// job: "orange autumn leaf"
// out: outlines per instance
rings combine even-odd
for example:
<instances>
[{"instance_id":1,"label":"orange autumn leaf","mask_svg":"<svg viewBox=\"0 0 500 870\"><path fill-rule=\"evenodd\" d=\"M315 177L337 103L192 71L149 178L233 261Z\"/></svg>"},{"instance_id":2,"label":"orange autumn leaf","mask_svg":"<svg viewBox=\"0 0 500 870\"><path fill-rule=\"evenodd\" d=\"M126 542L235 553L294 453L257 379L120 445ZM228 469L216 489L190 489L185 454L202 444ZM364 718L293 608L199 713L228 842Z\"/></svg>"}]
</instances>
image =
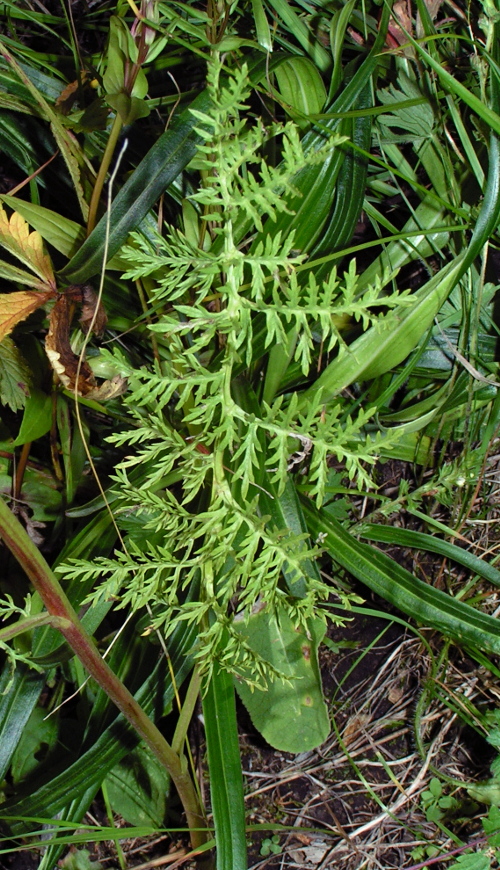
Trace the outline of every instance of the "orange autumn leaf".
<instances>
[{"instance_id":1,"label":"orange autumn leaf","mask_svg":"<svg viewBox=\"0 0 500 870\"><path fill-rule=\"evenodd\" d=\"M41 235L36 231L30 231L29 225L21 215L14 211L10 218L0 205L0 245L6 249L45 282L48 288L55 290L56 284L51 261L44 249Z\"/></svg>"},{"instance_id":2,"label":"orange autumn leaf","mask_svg":"<svg viewBox=\"0 0 500 870\"><path fill-rule=\"evenodd\" d=\"M39 307L45 304L49 299L54 297L55 292L51 290L39 292L27 290L4 294L0 294L0 341L12 331L16 324L27 318L33 312Z\"/></svg>"}]
</instances>

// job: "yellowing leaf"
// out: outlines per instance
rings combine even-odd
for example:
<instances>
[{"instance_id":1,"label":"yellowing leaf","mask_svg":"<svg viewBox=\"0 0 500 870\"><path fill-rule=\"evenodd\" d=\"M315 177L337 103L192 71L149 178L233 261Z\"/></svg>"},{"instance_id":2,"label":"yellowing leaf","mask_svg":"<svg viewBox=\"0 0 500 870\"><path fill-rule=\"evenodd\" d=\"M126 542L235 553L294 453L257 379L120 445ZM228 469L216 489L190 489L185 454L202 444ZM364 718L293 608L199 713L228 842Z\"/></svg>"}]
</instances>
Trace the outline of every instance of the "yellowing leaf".
<instances>
[{"instance_id":1,"label":"yellowing leaf","mask_svg":"<svg viewBox=\"0 0 500 870\"><path fill-rule=\"evenodd\" d=\"M12 331L16 324L27 318L29 315L55 295L54 291L50 290L39 292L26 290L0 295L0 341Z\"/></svg>"},{"instance_id":2,"label":"yellowing leaf","mask_svg":"<svg viewBox=\"0 0 500 870\"><path fill-rule=\"evenodd\" d=\"M9 219L4 209L0 205L0 244L14 256L33 271L39 278L43 279L49 289L55 290L55 280L51 262L49 256L44 252L42 236L36 231L31 232L28 224L20 214L14 211Z\"/></svg>"}]
</instances>

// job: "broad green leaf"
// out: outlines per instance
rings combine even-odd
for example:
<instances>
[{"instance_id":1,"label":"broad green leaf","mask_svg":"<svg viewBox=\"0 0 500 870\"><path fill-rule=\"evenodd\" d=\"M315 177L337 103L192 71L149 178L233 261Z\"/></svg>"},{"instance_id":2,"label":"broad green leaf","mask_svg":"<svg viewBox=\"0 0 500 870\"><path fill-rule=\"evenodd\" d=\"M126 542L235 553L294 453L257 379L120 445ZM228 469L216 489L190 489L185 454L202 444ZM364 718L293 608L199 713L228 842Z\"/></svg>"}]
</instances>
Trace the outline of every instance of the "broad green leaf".
<instances>
[{"instance_id":1,"label":"broad green leaf","mask_svg":"<svg viewBox=\"0 0 500 870\"><path fill-rule=\"evenodd\" d=\"M67 257L71 257L85 240L85 230L81 225L67 218L52 210L9 195L1 195L0 200L23 216L26 221L40 234L45 241Z\"/></svg>"},{"instance_id":2,"label":"broad green leaf","mask_svg":"<svg viewBox=\"0 0 500 870\"><path fill-rule=\"evenodd\" d=\"M47 716L47 710L38 706L33 709L23 730L22 735L12 758L11 773L15 784L19 783L40 765L40 753L44 756L49 751L54 750L56 744L59 725L57 716Z\"/></svg>"},{"instance_id":3,"label":"broad green leaf","mask_svg":"<svg viewBox=\"0 0 500 870\"><path fill-rule=\"evenodd\" d=\"M53 409L51 396L44 393L40 390L32 388L26 403L22 422L18 435L13 443L14 448L29 442L34 441L46 434L50 430L52 423L52 413Z\"/></svg>"},{"instance_id":4,"label":"broad green leaf","mask_svg":"<svg viewBox=\"0 0 500 870\"><path fill-rule=\"evenodd\" d=\"M210 681L202 697L210 781L211 801L214 819L217 856L217 870L248 870L247 856L244 797L233 682L231 676L224 670L214 669Z\"/></svg>"},{"instance_id":5,"label":"broad green leaf","mask_svg":"<svg viewBox=\"0 0 500 870\"><path fill-rule=\"evenodd\" d=\"M307 57L294 57L286 60L274 71L280 93L285 103L293 109L297 110L299 114L298 118L290 111L291 116L295 118L300 126L308 126L310 122L300 119L300 115L308 115L320 113L326 100L326 89L316 66Z\"/></svg>"},{"instance_id":6,"label":"broad green leaf","mask_svg":"<svg viewBox=\"0 0 500 870\"><path fill-rule=\"evenodd\" d=\"M113 811L119 814L131 825L149 825L161 827L165 819L170 779L165 769L158 761L146 745L141 744L128 754L114 767L105 780L109 798Z\"/></svg>"},{"instance_id":7,"label":"broad green leaf","mask_svg":"<svg viewBox=\"0 0 500 870\"><path fill-rule=\"evenodd\" d=\"M0 112L0 149L2 153L7 155L24 170L25 174L30 174L36 165L37 157L36 152L22 125L19 121L13 114L5 112ZM44 187L43 176L39 179L39 183Z\"/></svg>"},{"instance_id":8,"label":"broad green leaf","mask_svg":"<svg viewBox=\"0 0 500 870\"><path fill-rule=\"evenodd\" d=\"M120 93L124 90L125 78L125 65L130 59L133 63L137 61L137 47L131 36L125 21L113 14L109 20L109 33L106 60L107 66L102 81L104 90L107 95Z\"/></svg>"},{"instance_id":9,"label":"broad green leaf","mask_svg":"<svg viewBox=\"0 0 500 870\"><path fill-rule=\"evenodd\" d=\"M31 379L31 373L28 366L17 347L9 337L5 337L0 343L0 401L15 411L22 409L25 405L30 391Z\"/></svg>"},{"instance_id":10,"label":"broad green leaf","mask_svg":"<svg viewBox=\"0 0 500 870\"><path fill-rule=\"evenodd\" d=\"M331 363L313 385L301 396L301 401L305 406L310 400L310 394L321 390L323 400L328 403L342 390L357 380L374 378L398 365L408 356L428 329L437 313L462 274L461 269L466 256L463 255L445 266L412 296L413 304L390 312L351 344L341 358Z\"/></svg>"},{"instance_id":11,"label":"broad green leaf","mask_svg":"<svg viewBox=\"0 0 500 870\"><path fill-rule=\"evenodd\" d=\"M365 202L366 185L368 170L368 161L348 147L339 173L331 212L318 241L311 251L310 258L312 260L340 249L350 242L353 235ZM372 118L368 115L364 117L348 118L342 122L341 131L343 135L347 135L352 144L369 152L371 139ZM360 109L370 106L372 102L371 86L370 82L361 89L354 105ZM317 280L326 278L332 267L332 262L328 261L314 269Z\"/></svg>"},{"instance_id":12,"label":"broad green leaf","mask_svg":"<svg viewBox=\"0 0 500 870\"><path fill-rule=\"evenodd\" d=\"M395 561L382 552L357 540L333 518L321 510L316 510L309 501L303 500L304 512L311 536L322 545L335 561L381 597L424 625L437 629L459 644L467 644L497 655L500 651L500 633L498 629L498 620L419 580Z\"/></svg>"},{"instance_id":13,"label":"broad green leaf","mask_svg":"<svg viewBox=\"0 0 500 870\"><path fill-rule=\"evenodd\" d=\"M322 619L310 620L308 635L302 633L291 621L288 615L282 610L272 613L264 609L244 622L235 624L237 631L254 652L268 662L286 678L287 682L277 678L270 682L265 691L253 690L243 681L236 683L237 690L251 717L253 724L273 747L282 751L297 753L308 751L320 745L328 737L330 726L327 708L324 701L317 657L318 647L325 633L326 625Z\"/></svg>"}]
</instances>

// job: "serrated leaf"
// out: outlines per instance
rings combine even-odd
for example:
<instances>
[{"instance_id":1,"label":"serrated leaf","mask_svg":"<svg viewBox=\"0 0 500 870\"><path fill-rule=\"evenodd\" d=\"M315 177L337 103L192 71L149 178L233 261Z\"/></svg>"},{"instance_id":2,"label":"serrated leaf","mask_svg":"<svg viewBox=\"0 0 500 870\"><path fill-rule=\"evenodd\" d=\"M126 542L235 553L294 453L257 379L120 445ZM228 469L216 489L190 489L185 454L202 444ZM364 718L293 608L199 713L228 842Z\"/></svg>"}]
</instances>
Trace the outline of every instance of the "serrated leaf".
<instances>
[{"instance_id":1,"label":"serrated leaf","mask_svg":"<svg viewBox=\"0 0 500 870\"><path fill-rule=\"evenodd\" d=\"M36 231L30 231L29 227L22 215L14 211L9 219L4 209L0 205L0 244L45 282L47 286L55 289L55 279L50 259L43 249L43 241L41 235Z\"/></svg>"},{"instance_id":2,"label":"serrated leaf","mask_svg":"<svg viewBox=\"0 0 500 870\"><path fill-rule=\"evenodd\" d=\"M42 291L46 290L46 283L38 278L33 274L4 261L0 261L0 277L5 279L13 283L18 283Z\"/></svg>"},{"instance_id":3,"label":"serrated leaf","mask_svg":"<svg viewBox=\"0 0 500 870\"><path fill-rule=\"evenodd\" d=\"M111 805L114 811L120 814L129 824L138 826L150 824L159 827L164 823L170 780L166 771L145 744L140 744L117 764L106 778L106 784Z\"/></svg>"},{"instance_id":4,"label":"serrated leaf","mask_svg":"<svg viewBox=\"0 0 500 870\"><path fill-rule=\"evenodd\" d=\"M25 406L31 381L31 373L25 361L17 347L11 339L7 337L0 342L0 403L7 405L14 411L20 410Z\"/></svg>"},{"instance_id":5,"label":"serrated leaf","mask_svg":"<svg viewBox=\"0 0 500 870\"><path fill-rule=\"evenodd\" d=\"M0 344L17 324L25 319L32 313L54 296L54 291L32 291L27 290L4 294L0 294Z\"/></svg>"},{"instance_id":6,"label":"serrated leaf","mask_svg":"<svg viewBox=\"0 0 500 870\"><path fill-rule=\"evenodd\" d=\"M251 717L253 724L273 747L282 751L297 753L311 750L321 744L328 736L330 729L328 713L323 696L317 657L317 650L325 631L325 622L320 619L309 620L309 637L296 628L288 615L282 610L274 613L263 610L249 617L248 622L238 623L233 626L253 650L287 678L289 682L277 679L270 683L266 691L253 690L246 684L237 682L236 688Z\"/></svg>"}]
</instances>

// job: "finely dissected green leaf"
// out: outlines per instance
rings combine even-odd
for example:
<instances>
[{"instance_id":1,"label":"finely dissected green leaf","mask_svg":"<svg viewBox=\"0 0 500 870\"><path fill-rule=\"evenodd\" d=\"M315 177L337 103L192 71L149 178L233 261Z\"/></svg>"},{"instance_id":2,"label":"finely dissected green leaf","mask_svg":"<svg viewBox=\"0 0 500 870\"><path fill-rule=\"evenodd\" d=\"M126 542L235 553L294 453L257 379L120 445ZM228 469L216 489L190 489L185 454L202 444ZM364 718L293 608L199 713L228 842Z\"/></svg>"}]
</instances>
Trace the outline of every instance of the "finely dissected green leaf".
<instances>
[{"instance_id":1,"label":"finely dissected green leaf","mask_svg":"<svg viewBox=\"0 0 500 870\"><path fill-rule=\"evenodd\" d=\"M393 128L406 131L409 135L404 137L404 141L410 141L414 144L418 144L418 140L428 139L432 134L434 126L434 113L431 105L428 100L410 108L398 108L398 103L409 98L414 99L418 97L425 98L422 92L414 80L401 70L398 75L398 83L401 90L393 85L386 89L377 91L380 102L388 107L388 113L379 115L377 120L382 127Z\"/></svg>"},{"instance_id":2,"label":"finely dissected green leaf","mask_svg":"<svg viewBox=\"0 0 500 870\"><path fill-rule=\"evenodd\" d=\"M26 401L22 423L18 435L13 443L14 448L20 446L28 442L34 441L47 433L51 429L53 413L52 398L38 389L32 388L29 396Z\"/></svg>"},{"instance_id":3,"label":"finely dissected green leaf","mask_svg":"<svg viewBox=\"0 0 500 870\"><path fill-rule=\"evenodd\" d=\"M233 681L226 671L215 668L205 692L202 697L211 791L211 801L214 818L217 855L217 870L248 870L247 857L244 796Z\"/></svg>"},{"instance_id":4,"label":"finely dissected green leaf","mask_svg":"<svg viewBox=\"0 0 500 870\"><path fill-rule=\"evenodd\" d=\"M276 488L264 477L265 483L259 495L259 506L262 513L269 515L274 526L278 529L287 529L297 535L305 534L307 529L300 502L292 480L288 479L282 494L278 495ZM300 598L306 594L307 586L307 575L320 583L321 579L316 561L309 559L305 559L302 564L304 575L298 579L293 571L289 572L286 563L283 568L283 573L291 594Z\"/></svg>"},{"instance_id":5,"label":"finely dissected green leaf","mask_svg":"<svg viewBox=\"0 0 500 870\"><path fill-rule=\"evenodd\" d=\"M25 361L17 347L9 337L5 337L0 343L0 401L8 406L14 411L22 409L25 405L29 393L31 381L31 373Z\"/></svg>"},{"instance_id":6,"label":"finely dissected green leaf","mask_svg":"<svg viewBox=\"0 0 500 870\"><path fill-rule=\"evenodd\" d=\"M326 625L322 619L310 620L308 635L298 630L286 613L279 609L272 613L264 609L244 622L235 626L247 644L260 656L271 663L273 668L286 677L287 683L277 677L270 683L265 691L253 690L244 682L236 682L237 691L248 710L255 726L274 748L284 751L298 753L311 750L326 740L330 730L329 716L323 697L317 655L318 647L325 633Z\"/></svg>"},{"instance_id":7,"label":"finely dissected green leaf","mask_svg":"<svg viewBox=\"0 0 500 870\"><path fill-rule=\"evenodd\" d=\"M113 811L119 814L131 825L150 825L161 827L165 819L170 779L165 769L147 747L141 744L125 756L111 771L105 779L109 798Z\"/></svg>"},{"instance_id":8,"label":"finely dissected green leaf","mask_svg":"<svg viewBox=\"0 0 500 870\"><path fill-rule=\"evenodd\" d=\"M110 228L107 255L109 259L117 252L129 234L140 222L169 185L179 174L195 155L198 137L194 130L197 121L190 109L186 109L179 118L157 141L121 189L113 202L109 218ZM72 283L82 283L102 270L105 257L107 215L105 215L82 246L61 273L64 279ZM190 108L205 111L210 111L210 98L205 90L193 102Z\"/></svg>"},{"instance_id":9,"label":"finely dissected green leaf","mask_svg":"<svg viewBox=\"0 0 500 870\"><path fill-rule=\"evenodd\" d=\"M437 553L465 566L472 572L484 578L495 585L500 587L500 572L486 561L476 556L463 548L435 536L411 530L373 524L365 524L361 531L361 536L369 540L389 543L405 547L416 548Z\"/></svg>"},{"instance_id":10,"label":"finely dissected green leaf","mask_svg":"<svg viewBox=\"0 0 500 870\"><path fill-rule=\"evenodd\" d=\"M20 782L39 766L41 752L45 755L49 752L54 750L56 744L59 727L58 716L47 716L47 710L41 707L35 707L26 723L20 740L12 757L11 773L15 784Z\"/></svg>"},{"instance_id":11,"label":"finely dissected green leaf","mask_svg":"<svg viewBox=\"0 0 500 870\"><path fill-rule=\"evenodd\" d=\"M42 237L48 243L65 256L70 257L76 252L85 239L85 230L81 225L52 210L16 197L8 195L1 195L0 200L19 213Z\"/></svg>"},{"instance_id":12,"label":"finely dissected green leaf","mask_svg":"<svg viewBox=\"0 0 500 870\"><path fill-rule=\"evenodd\" d=\"M493 653L500 653L500 637L497 620L421 581L384 553L370 546L359 542L333 518L321 510L315 510L310 503L304 500L303 505L305 517L312 537L325 548L336 562L383 598L420 622L437 629L459 643L465 643Z\"/></svg>"}]
</instances>

